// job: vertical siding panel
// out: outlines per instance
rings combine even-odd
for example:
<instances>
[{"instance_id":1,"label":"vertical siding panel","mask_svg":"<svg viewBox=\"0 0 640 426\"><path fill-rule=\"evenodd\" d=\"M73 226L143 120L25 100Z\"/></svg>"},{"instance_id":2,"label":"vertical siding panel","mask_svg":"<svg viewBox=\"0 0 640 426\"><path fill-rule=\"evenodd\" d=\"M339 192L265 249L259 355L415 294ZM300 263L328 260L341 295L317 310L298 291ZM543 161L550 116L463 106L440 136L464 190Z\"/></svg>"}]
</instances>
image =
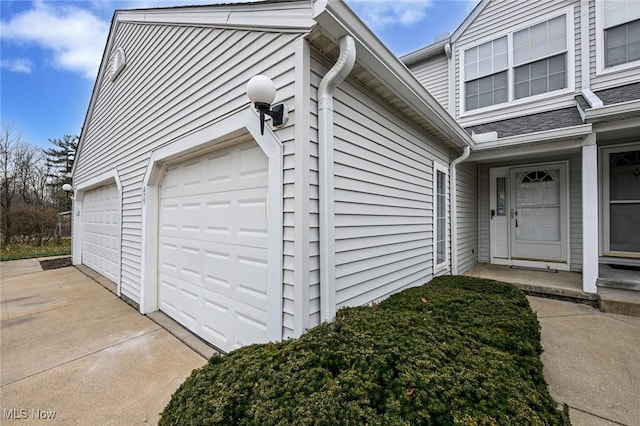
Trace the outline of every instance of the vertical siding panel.
<instances>
[{"instance_id":1,"label":"vertical siding panel","mask_svg":"<svg viewBox=\"0 0 640 426\"><path fill-rule=\"evenodd\" d=\"M273 78L278 90L278 101L286 100L292 108L294 59L292 43L300 35L181 26L129 23L120 23L115 34L113 49L121 47L126 51L127 67L115 82L105 78L97 83L96 103L88 127L84 130L82 151L79 156L74 178L76 184L81 184L92 177L110 170L117 169L121 179L123 192L122 221L122 293L136 302L140 301L141 266L142 261L141 240L142 183L152 151L211 123L218 118L247 106L246 83L254 74L264 73ZM287 150L293 139L293 128L290 124L283 129L275 131ZM283 306L283 324L288 327L290 305L287 296L289 292L285 284ZM285 224L283 231L286 239L290 219L285 211L283 219ZM289 194L287 175L285 170L284 194ZM287 262L283 257L285 281L288 276ZM284 164L291 163L285 153ZM288 246L285 241L285 258Z\"/></svg>"}]
</instances>

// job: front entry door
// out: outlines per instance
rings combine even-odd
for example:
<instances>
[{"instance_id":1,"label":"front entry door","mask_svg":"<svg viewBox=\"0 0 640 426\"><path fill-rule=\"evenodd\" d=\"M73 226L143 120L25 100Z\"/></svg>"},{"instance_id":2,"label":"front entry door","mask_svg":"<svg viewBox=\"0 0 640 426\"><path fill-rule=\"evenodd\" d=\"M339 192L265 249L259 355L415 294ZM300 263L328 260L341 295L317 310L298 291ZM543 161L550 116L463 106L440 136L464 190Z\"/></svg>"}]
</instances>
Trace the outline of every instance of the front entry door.
<instances>
[{"instance_id":1,"label":"front entry door","mask_svg":"<svg viewBox=\"0 0 640 426\"><path fill-rule=\"evenodd\" d=\"M491 253L492 263L525 264L529 262L541 262L559 264L568 264L568 200L567 167L565 163L553 163L519 167L491 169L490 176L491 181L490 208L491 224L490 228L491 238Z\"/></svg>"}]
</instances>

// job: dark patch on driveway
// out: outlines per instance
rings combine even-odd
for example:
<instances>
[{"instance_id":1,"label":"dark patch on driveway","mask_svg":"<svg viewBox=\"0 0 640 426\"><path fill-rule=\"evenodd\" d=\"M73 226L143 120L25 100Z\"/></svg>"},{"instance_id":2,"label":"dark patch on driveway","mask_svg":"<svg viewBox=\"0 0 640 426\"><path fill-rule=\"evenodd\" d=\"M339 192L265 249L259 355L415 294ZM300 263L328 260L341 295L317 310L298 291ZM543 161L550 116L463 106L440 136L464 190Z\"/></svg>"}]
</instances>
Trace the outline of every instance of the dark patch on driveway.
<instances>
[{"instance_id":1,"label":"dark patch on driveway","mask_svg":"<svg viewBox=\"0 0 640 426\"><path fill-rule=\"evenodd\" d=\"M49 270L72 266L71 257L63 257L61 258L52 259L44 260L40 261L40 264L43 270Z\"/></svg>"}]
</instances>

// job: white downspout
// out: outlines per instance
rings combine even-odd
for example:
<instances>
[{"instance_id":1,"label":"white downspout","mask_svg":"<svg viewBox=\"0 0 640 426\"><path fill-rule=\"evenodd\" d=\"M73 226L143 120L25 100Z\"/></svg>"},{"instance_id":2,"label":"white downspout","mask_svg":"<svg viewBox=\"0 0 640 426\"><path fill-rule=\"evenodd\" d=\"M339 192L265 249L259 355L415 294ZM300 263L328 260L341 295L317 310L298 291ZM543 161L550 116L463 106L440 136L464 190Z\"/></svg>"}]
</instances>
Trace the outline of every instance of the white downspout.
<instances>
[{"instance_id":1,"label":"white downspout","mask_svg":"<svg viewBox=\"0 0 640 426\"><path fill-rule=\"evenodd\" d=\"M458 164L466 160L470 154L470 147L466 145L462 154L451 162L449 175L450 183L449 181L450 195L450 206L451 251L451 275L458 275L458 255L457 251L458 247L457 228L457 189L456 185L457 177L456 168Z\"/></svg>"},{"instance_id":2,"label":"white downspout","mask_svg":"<svg viewBox=\"0 0 640 426\"><path fill-rule=\"evenodd\" d=\"M321 321L329 321L334 318L336 310L335 267L334 173L334 140L333 95L335 90L350 73L354 65L356 56L355 41L351 36L345 35L340 40L340 55L335 64L322 79L318 87L318 132L319 154L319 199L320 275Z\"/></svg>"},{"instance_id":3,"label":"white downspout","mask_svg":"<svg viewBox=\"0 0 640 426\"><path fill-rule=\"evenodd\" d=\"M580 5L581 12L580 17L581 39L581 90L583 95L592 108L598 108L603 107L603 101L591 90L590 75L590 45L589 22L589 0L581 0Z\"/></svg>"}]
</instances>

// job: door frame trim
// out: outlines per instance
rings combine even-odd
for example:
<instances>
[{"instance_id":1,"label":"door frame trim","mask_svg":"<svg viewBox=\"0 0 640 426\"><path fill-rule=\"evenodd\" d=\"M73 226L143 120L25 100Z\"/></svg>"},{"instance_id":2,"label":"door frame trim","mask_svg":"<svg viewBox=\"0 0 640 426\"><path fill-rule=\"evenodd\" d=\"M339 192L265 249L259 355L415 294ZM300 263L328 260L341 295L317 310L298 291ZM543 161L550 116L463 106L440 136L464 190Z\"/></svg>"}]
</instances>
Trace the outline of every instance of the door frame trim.
<instances>
[{"instance_id":1,"label":"door frame trim","mask_svg":"<svg viewBox=\"0 0 640 426\"><path fill-rule=\"evenodd\" d=\"M569 271L571 263L571 202L570 179L570 164L569 160L561 160L557 161L550 161L538 163L530 163L505 166L489 167L489 208L487 212L489 215L489 230L490 262L495 264L516 266L531 267ZM561 178L565 180L565 194L561 195L565 204L565 218L566 228L563 234L566 240L566 262L538 261L512 258L511 247L511 237L509 234L509 253L507 259L494 257L494 252L491 221L490 216L492 187L495 191L494 179L492 175L492 170L504 170L507 175L507 192L508 196L507 203L507 209L508 213L512 207L511 187L514 183L510 177L512 169L535 167L547 167L564 164L565 168L564 173L561 173ZM508 232L511 233L511 219L509 213L507 215L509 221Z\"/></svg>"},{"instance_id":2,"label":"door frame trim","mask_svg":"<svg viewBox=\"0 0 640 426\"><path fill-rule=\"evenodd\" d=\"M168 143L152 152L142 185L142 248L143 258L141 274L142 278L140 311L144 314L158 310L158 257L159 187L168 163L214 149L229 146L235 142L250 138L260 146L268 160L268 234L267 295L267 340L282 341L283 292L283 145L271 128L265 126L264 136L261 134L259 117L252 107L249 106L211 123L206 127Z\"/></svg>"},{"instance_id":3,"label":"door frame trim","mask_svg":"<svg viewBox=\"0 0 640 426\"><path fill-rule=\"evenodd\" d=\"M610 175L610 168L606 156L611 153L623 152L631 150L640 150L640 142L632 142L630 143L618 144L599 147L598 158L599 156L599 168L601 179L599 179L599 188L601 196L600 201L600 217L602 218L600 224L600 239L601 243L599 249L599 256L626 257L635 257L639 253L630 252L610 251L610 211L609 207L610 197L609 191Z\"/></svg>"}]
</instances>

